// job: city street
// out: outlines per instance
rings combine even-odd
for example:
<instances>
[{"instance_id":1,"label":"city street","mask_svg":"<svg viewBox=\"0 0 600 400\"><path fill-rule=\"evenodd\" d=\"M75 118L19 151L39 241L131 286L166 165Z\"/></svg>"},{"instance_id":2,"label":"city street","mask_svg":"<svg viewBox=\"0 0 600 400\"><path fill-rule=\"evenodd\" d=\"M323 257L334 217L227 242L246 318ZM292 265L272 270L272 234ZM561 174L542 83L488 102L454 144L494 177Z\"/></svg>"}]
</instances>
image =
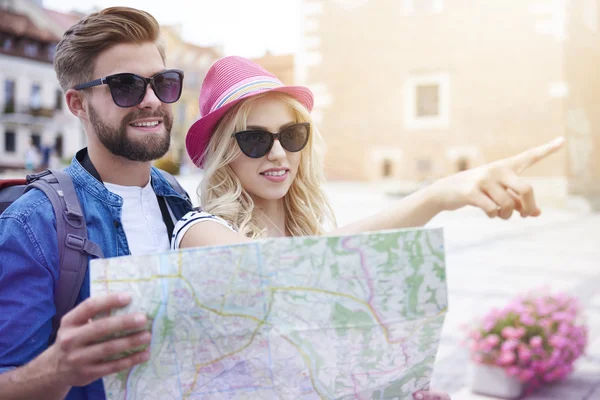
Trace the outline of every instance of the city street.
<instances>
[{"instance_id":1,"label":"city street","mask_svg":"<svg viewBox=\"0 0 600 400\"><path fill-rule=\"evenodd\" d=\"M492 398L472 394L468 386L467 375L468 353L461 345L464 335L459 326L477 319L492 307L505 305L513 296L533 289L546 287L554 291L562 291L579 296L585 307L585 316L590 327L587 354L578 361L576 371L564 382L545 388L525 398L529 400L555 399L560 400L600 400L600 290L600 214L544 208L541 200L543 214L539 218L521 219L516 213L510 221L491 220L479 210L467 209L439 215L428 226L443 226L445 231L447 276L449 289L449 310L435 367L432 388L449 392L454 400L483 400ZM349 222L362 215L369 214L389 207L397 198L387 195L388 187L382 189L379 185L331 184L327 189L340 223Z\"/></svg>"}]
</instances>

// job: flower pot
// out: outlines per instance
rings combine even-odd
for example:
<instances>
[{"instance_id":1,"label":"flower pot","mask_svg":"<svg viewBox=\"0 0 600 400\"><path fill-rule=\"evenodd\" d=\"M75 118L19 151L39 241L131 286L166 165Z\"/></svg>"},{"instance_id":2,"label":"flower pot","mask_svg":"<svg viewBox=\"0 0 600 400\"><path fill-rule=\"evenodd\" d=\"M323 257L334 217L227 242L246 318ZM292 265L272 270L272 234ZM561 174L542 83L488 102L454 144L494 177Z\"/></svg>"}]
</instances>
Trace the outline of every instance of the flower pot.
<instances>
[{"instance_id":1,"label":"flower pot","mask_svg":"<svg viewBox=\"0 0 600 400\"><path fill-rule=\"evenodd\" d=\"M516 399L520 398L523 392L523 384L515 377L509 376L503 368L494 365L480 364L474 362L470 362L468 370L468 381L472 392L484 395L492 396L505 399Z\"/></svg>"}]
</instances>

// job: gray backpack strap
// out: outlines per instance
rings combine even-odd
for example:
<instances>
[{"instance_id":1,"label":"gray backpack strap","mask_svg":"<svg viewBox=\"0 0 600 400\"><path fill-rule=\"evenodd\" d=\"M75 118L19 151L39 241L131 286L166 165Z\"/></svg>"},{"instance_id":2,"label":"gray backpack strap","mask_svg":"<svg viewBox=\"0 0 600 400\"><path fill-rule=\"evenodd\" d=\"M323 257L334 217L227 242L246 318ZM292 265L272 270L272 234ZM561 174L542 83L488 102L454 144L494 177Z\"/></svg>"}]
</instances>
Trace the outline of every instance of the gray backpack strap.
<instances>
[{"instance_id":1,"label":"gray backpack strap","mask_svg":"<svg viewBox=\"0 0 600 400\"><path fill-rule=\"evenodd\" d=\"M55 299L56 313L52 322L52 333L50 337L50 342L54 341L62 317L73 308L77 299L87 272L88 256L103 258L103 252L97 244L88 240L85 219L71 178L66 172L59 170L50 170L44 173L34 176L32 181L27 185L26 192L35 187L44 192L52 204L55 213L59 255L60 270L58 282L55 289Z\"/></svg>"},{"instance_id":2,"label":"gray backpack strap","mask_svg":"<svg viewBox=\"0 0 600 400\"><path fill-rule=\"evenodd\" d=\"M188 194L179 183L175 178L174 176L164 170L158 169L158 170L171 186L174 190L188 201L190 201L190 198Z\"/></svg>"}]
</instances>

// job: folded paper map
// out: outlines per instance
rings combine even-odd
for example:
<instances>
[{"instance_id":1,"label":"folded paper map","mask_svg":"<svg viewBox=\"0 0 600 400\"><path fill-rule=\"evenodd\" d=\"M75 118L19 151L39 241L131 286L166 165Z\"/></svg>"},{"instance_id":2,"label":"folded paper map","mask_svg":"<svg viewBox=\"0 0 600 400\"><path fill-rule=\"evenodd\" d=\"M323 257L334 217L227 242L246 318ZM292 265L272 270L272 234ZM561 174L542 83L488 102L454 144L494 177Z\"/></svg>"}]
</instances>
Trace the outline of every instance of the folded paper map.
<instances>
[{"instance_id":1,"label":"folded paper map","mask_svg":"<svg viewBox=\"0 0 600 400\"><path fill-rule=\"evenodd\" d=\"M151 360L126 371L103 378L107 399L169 400L174 399L234 400L267 399L409 399L414 391L428 387L448 305L442 229L423 228L377 232L338 237L303 237L268 239L241 245L200 248L146 255L94 260L91 265L92 296L115 292L129 292L133 298L131 305L118 313L138 311L148 314L152 327Z\"/></svg>"}]
</instances>

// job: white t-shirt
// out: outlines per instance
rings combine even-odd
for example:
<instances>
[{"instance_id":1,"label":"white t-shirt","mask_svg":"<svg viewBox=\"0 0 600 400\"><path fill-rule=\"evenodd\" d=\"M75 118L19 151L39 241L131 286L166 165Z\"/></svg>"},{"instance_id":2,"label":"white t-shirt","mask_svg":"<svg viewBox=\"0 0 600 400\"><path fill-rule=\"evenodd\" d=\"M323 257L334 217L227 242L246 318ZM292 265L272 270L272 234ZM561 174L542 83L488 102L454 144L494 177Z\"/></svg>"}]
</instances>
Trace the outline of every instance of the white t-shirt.
<instances>
[{"instance_id":1,"label":"white t-shirt","mask_svg":"<svg viewBox=\"0 0 600 400\"><path fill-rule=\"evenodd\" d=\"M235 230L231 225L221 218L200 210L201 211L193 211L189 212L180 220L176 224L173 231L173 235L171 241L171 249L179 249L181 241L187 231L196 224L207 221L213 221L219 223L235 232Z\"/></svg>"},{"instance_id":2,"label":"white t-shirt","mask_svg":"<svg viewBox=\"0 0 600 400\"><path fill-rule=\"evenodd\" d=\"M106 188L123 199L123 203L121 219L123 228L125 232L130 252L133 255L140 255L169 250L170 246L166 225L163 220L158 200L149 180L147 185L143 188L135 186L123 186L107 183L105 183Z\"/></svg>"}]
</instances>

